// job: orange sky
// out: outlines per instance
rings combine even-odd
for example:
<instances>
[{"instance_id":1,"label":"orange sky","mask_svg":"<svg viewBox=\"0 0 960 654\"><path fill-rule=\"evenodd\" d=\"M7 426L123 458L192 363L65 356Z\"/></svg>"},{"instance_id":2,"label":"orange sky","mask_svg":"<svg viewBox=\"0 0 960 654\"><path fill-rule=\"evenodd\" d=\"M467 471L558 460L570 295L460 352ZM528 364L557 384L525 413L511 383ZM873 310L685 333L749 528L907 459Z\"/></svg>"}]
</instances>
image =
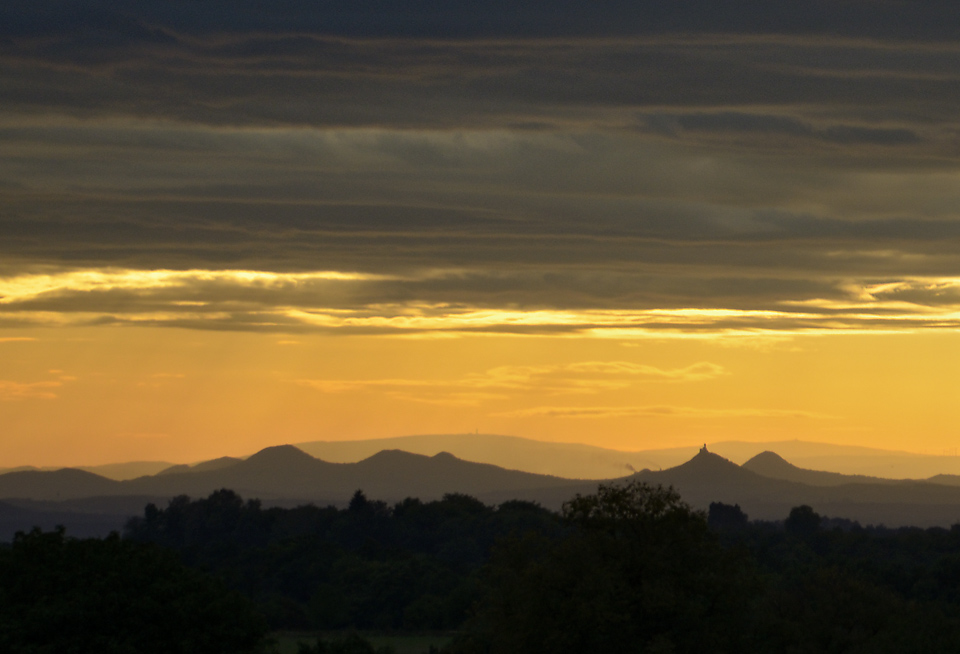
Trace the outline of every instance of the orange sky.
<instances>
[{"instance_id":1,"label":"orange sky","mask_svg":"<svg viewBox=\"0 0 960 654\"><path fill-rule=\"evenodd\" d=\"M0 460L10 465L88 465L125 460L156 459L187 462L224 455L243 455L272 444L301 441L384 437L418 433L500 433L634 450L685 445L706 441L799 439L938 453L956 446L958 389L952 382L960 349L960 337L953 333L816 335L795 337L635 338L495 336L421 337L283 335L125 327L26 329L0 343L7 380L0 388L0 418L6 435L0 443Z\"/></svg>"},{"instance_id":2,"label":"orange sky","mask_svg":"<svg viewBox=\"0 0 960 654\"><path fill-rule=\"evenodd\" d=\"M291 2L266 15L257 3L75 2L68 13L40 0L0 11L0 465L71 465L150 459L189 462L289 442L475 431L640 450L734 439L766 441L790 438L938 453L960 446L957 374L960 350L960 52L955 39L960 5L943 2L914 12L897 3L746 3L586 3L564 9L522 1L509 13L495 3L395 4Z\"/></svg>"}]
</instances>

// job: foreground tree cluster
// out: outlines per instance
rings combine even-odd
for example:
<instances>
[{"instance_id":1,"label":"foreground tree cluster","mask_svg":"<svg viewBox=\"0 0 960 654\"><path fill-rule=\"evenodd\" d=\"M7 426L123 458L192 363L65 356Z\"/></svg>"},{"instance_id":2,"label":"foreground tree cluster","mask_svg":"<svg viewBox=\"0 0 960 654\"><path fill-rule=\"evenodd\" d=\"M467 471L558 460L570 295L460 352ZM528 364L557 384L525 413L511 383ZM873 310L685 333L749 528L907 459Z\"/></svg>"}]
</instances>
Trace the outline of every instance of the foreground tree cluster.
<instances>
[{"instance_id":1,"label":"foreground tree cluster","mask_svg":"<svg viewBox=\"0 0 960 654\"><path fill-rule=\"evenodd\" d=\"M159 547L121 540L117 534L102 540L78 540L67 538L62 530L44 534L38 530L18 535L10 547L0 550L0 652L40 654L96 653L101 654L188 654L251 653L264 651L267 626L252 602L216 579L183 565L175 554Z\"/></svg>"},{"instance_id":2,"label":"foreground tree cluster","mask_svg":"<svg viewBox=\"0 0 960 654\"><path fill-rule=\"evenodd\" d=\"M148 505L143 518L130 521L125 535L130 540L153 543L178 551L186 564L210 572L256 601L275 629L452 630L460 628L480 593L480 572L496 542L513 533L536 532L558 539L564 528L555 515L527 502L508 502L494 509L466 495L448 495L441 501L425 503L411 498L390 507L356 492L348 508L304 506L292 509L263 508L255 501L245 502L233 492L224 490L196 502L180 497L163 510Z\"/></svg>"},{"instance_id":3,"label":"foreground tree cluster","mask_svg":"<svg viewBox=\"0 0 960 654\"><path fill-rule=\"evenodd\" d=\"M690 509L673 490L637 483L601 487L595 495L572 498L558 515L526 502L508 502L493 508L462 494L427 503L412 499L390 506L357 493L348 508L264 508L225 489L196 502L182 496L163 509L152 506L129 524L124 536L78 542L60 532L24 534L0 552L0 651L23 652L251 652L268 650L268 628L326 631L455 632L448 654L627 652L952 652L960 650L960 529L866 529L844 520L824 521L811 507L797 507L783 523L751 523L738 507L714 503L708 515ZM351 636L304 648L305 652L374 652L361 638Z\"/></svg>"}]
</instances>

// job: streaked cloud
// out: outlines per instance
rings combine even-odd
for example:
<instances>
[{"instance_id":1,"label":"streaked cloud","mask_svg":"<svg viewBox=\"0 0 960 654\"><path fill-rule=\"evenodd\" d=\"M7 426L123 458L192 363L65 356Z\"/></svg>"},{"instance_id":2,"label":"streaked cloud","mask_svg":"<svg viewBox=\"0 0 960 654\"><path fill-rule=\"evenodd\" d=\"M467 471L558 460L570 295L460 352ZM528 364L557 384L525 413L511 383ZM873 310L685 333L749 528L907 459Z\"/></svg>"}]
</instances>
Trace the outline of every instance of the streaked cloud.
<instances>
[{"instance_id":1,"label":"streaked cloud","mask_svg":"<svg viewBox=\"0 0 960 654\"><path fill-rule=\"evenodd\" d=\"M56 390L62 386L62 381L18 382L6 380L0 380L0 401L19 401L33 399L53 400L57 398Z\"/></svg>"},{"instance_id":2,"label":"streaked cloud","mask_svg":"<svg viewBox=\"0 0 960 654\"><path fill-rule=\"evenodd\" d=\"M559 6L522 0L461 3L290 0L264 8L246 1L36 0L0 5L0 335L4 348L5 400L67 396L51 369L95 379L85 348L105 340L146 353L142 338L205 342L197 361L147 353L125 386L152 408L154 425L119 424L108 433L166 433L182 444L189 429L264 430L259 417L227 427L223 417L151 404L233 388L221 415L248 404L266 417L278 383L293 396L313 387L334 405L397 399L389 417L322 416L329 428L360 433L425 424L445 428L477 406L573 436L576 428L549 417L611 418L604 431L630 433L633 418L658 418L661 431L679 434L695 419L722 421L731 431L768 417L796 436L833 410L834 390L813 400L821 371L852 367L840 346L802 381L777 380L799 410L697 408L762 404L760 392L730 396L736 388L768 388L767 351L781 365L803 368L795 349L813 351L837 340L800 338L843 333L864 361L930 364L924 379L953 379L933 364L960 327L960 52L958 3L834 2L596 2ZM870 385L899 375L878 369L844 383L861 396L859 413L891 433L917 420L890 421L891 414L932 416L926 430L956 433L949 409L935 415L920 409L937 393L915 379L889 394ZM407 348L451 357L422 374L386 360L382 370L344 361ZM201 364L215 379L225 360L242 361L240 343L270 343L237 377L204 386ZM286 407L291 432L303 433L315 416ZM915 355L862 354L880 340ZM507 351L518 343L544 348L529 360ZM464 366L480 343L490 348L490 361ZM178 393L143 393L136 384L177 386ZM12 340L40 335L41 347L17 348ZM64 341L82 332L82 348Z\"/></svg>"},{"instance_id":3,"label":"streaked cloud","mask_svg":"<svg viewBox=\"0 0 960 654\"><path fill-rule=\"evenodd\" d=\"M182 288L191 285L229 283L250 288L290 285L320 281L347 281L373 279L378 276L327 271L280 274L262 271L240 270L188 270L184 271L164 270L123 270L102 269L68 271L51 274L26 274L0 279L0 304L12 304L32 301L40 298L73 293L87 293L121 291L147 291L157 289Z\"/></svg>"},{"instance_id":4,"label":"streaked cloud","mask_svg":"<svg viewBox=\"0 0 960 654\"><path fill-rule=\"evenodd\" d=\"M560 418L610 418L643 417L686 418L696 419L703 418L749 418L834 419L834 417L800 410L754 409L714 409L679 406L630 406L596 407L542 406L495 414L496 417L517 418L543 417Z\"/></svg>"},{"instance_id":5,"label":"streaked cloud","mask_svg":"<svg viewBox=\"0 0 960 654\"><path fill-rule=\"evenodd\" d=\"M642 293L642 279L628 309L622 299L558 294L541 298L540 305L555 303L557 307L522 306L528 302L495 302L491 295L526 297L524 276L477 271L429 270L392 275L329 271L296 273L235 270L153 270L94 269L59 273L24 274L0 279L0 325L28 326L117 324L186 327L206 329L389 335L416 334L504 334L577 335L626 338L685 334L689 336L810 333L825 329L854 332L866 330L911 331L960 327L960 280L952 277L873 280L834 279L817 285L797 288L799 297L748 292L754 281L730 279L727 291L708 296L692 289L684 295L682 281L674 284L673 302L690 302L690 307L656 307L656 293ZM450 301L461 282L476 287L475 299L487 299L489 306ZM620 278L621 289L631 283L629 273ZM718 280L710 280L719 291Z\"/></svg>"},{"instance_id":6,"label":"streaked cloud","mask_svg":"<svg viewBox=\"0 0 960 654\"><path fill-rule=\"evenodd\" d=\"M623 361L587 361L564 365L516 366L502 366L490 369L480 374L472 374L456 379L363 379L359 380L301 379L296 382L325 393L368 391L382 392L398 399L449 405L476 405L486 401L507 399L519 392L551 395L584 394L590 395L629 388L636 384L647 383L694 382L712 379L728 374L722 366L708 362L701 362L677 369L663 369L653 366Z\"/></svg>"}]
</instances>

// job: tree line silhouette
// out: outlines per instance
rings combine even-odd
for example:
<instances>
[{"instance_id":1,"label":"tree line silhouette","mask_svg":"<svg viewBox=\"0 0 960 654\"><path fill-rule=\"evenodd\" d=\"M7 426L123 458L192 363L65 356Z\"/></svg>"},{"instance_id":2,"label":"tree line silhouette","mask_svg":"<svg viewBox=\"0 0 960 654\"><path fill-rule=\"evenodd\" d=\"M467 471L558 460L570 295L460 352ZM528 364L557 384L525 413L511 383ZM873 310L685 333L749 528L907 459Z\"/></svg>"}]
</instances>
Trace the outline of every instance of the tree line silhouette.
<instances>
[{"instance_id":1,"label":"tree line silhouette","mask_svg":"<svg viewBox=\"0 0 960 654\"><path fill-rule=\"evenodd\" d=\"M633 482L571 499L558 514L521 500L490 507L469 496L453 494L433 503L409 499L391 506L356 493L347 508L323 507L269 508L224 489L203 499L175 498L165 509L150 505L127 525L123 537L75 541L62 532L21 534L0 552L0 651L208 652L268 652L270 630L415 632L444 631L457 634L444 651L450 654L625 652L952 652L960 647L960 529L868 529L849 521L824 519L808 506L794 508L784 522L752 522L738 507L714 503L708 512L695 511L672 489ZM352 637L303 647L304 652L376 652L362 638Z\"/></svg>"}]
</instances>

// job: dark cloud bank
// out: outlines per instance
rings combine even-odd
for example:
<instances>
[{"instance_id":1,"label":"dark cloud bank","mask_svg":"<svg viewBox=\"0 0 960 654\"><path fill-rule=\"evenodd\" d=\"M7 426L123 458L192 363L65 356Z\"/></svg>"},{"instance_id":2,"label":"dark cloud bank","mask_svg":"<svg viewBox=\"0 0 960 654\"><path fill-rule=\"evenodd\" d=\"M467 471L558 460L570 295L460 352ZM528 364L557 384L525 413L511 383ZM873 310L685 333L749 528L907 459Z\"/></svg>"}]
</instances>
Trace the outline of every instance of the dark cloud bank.
<instances>
[{"instance_id":1,"label":"dark cloud bank","mask_svg":"<svg viewBox=\"0 0 960 654\"><path fill-rule=\"evenodd\" d=\"M34 311L91 312L107 319L200 304L251 312L287 307L365 308L382 304L425 303L523 309L645 309L686 307L818 312L827 320L842 302L870 303L874 326L905 302L923 310L950 309L957 294L949 281L960 269L960 130L956 109L960 104L960 4L949 2L550 2L184 2L7 2L0 15L0 275L10 276L92 268L255 270L286 272L337 270L386 275L380 281L283 289L183 284L161 291L57 291L1 305L7 325ZM897 282L878 296L864 289Z\"/></svg>"}]
</instances>

